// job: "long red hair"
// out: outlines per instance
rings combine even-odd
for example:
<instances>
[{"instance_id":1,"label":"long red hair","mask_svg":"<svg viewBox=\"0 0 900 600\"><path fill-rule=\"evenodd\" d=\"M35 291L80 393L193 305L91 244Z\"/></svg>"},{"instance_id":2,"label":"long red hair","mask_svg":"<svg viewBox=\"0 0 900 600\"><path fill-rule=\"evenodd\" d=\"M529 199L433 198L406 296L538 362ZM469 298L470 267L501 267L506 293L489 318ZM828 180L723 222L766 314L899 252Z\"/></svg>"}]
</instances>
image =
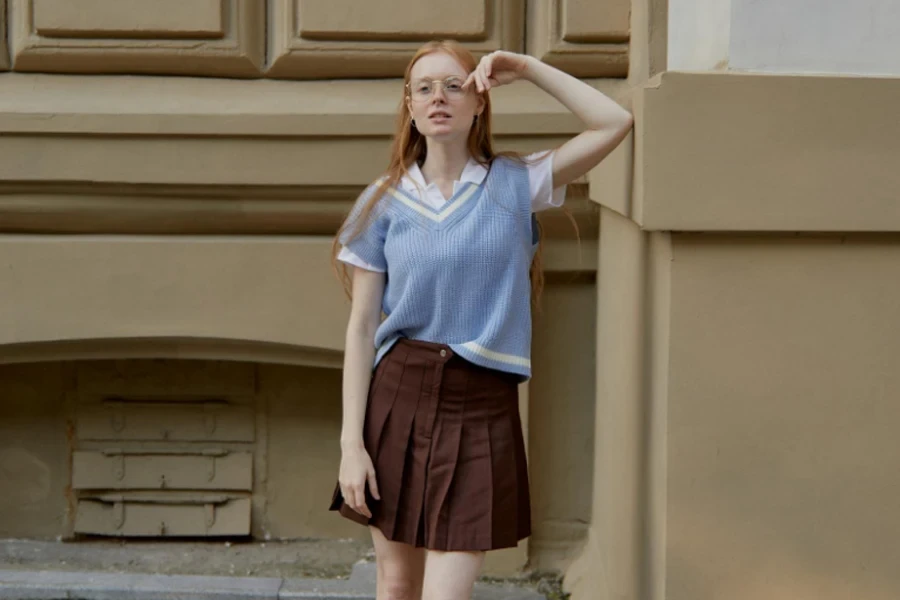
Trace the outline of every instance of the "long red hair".
<instances>
[{"instance_id":1,"label":"long red hair","mask_svg":"<svg viewBox=\"0 0 900 600\"><path fill-rule=\"evenodd\" d=\"M418 49L405 70L403 91L397 116L395 133L393 139L389 165L376 187L374 192L353 221L357 224L355 230L350 232L349 240L360 233L370 221L374 208L387 190L397 185L413 163L424 161L427 149L425 137L415 128L411 126L411 116L406 105L407 85L410 81L410 74L417 61L424 56L435 53L443 52L452 56L464 67L467 73L474 71L478 63L470 51L454 40L428 42ZM483 93L484 109L471 128L467 140L468 153L477 161L485 166L489 166L492 160L498 156L506 156L521 160L520 154L506 152L498 153L493 150L491 127L491 103L489 94ZM542 236L539 236L538 247L530 268L532 308L536 310L544 282L541 259L542 255ZM346 220L340 228L332 246L332 264L348 296L351 297L351 281L347 265L336 259L340 249L340 240L351 224Z\"/></svg>"}]
</instances>

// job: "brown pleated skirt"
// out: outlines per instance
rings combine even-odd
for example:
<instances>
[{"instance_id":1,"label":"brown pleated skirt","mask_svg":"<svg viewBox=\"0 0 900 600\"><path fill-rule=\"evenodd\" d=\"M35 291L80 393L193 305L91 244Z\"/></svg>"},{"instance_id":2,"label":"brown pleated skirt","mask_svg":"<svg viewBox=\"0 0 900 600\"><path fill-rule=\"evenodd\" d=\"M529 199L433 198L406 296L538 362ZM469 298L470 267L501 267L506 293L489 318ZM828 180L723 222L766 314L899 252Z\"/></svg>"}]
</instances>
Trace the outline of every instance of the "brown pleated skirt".
<instances>
[{"instance_id":1,"label":"brown pleated skirt","mask_svg":"<svg viewBox=\"0 0 900 600\"><path fill-rule=\"evenodd\" d=\"M516 546L518 541L530 535L530 502L526 456L518 405L518 376L476 365L457 355L446 345L402 339L378 362L369 391L364 429L364 444L374 463L381 500L375 502L367 492L367 501L374 518L370 520L345 505L338 485L329 508L358 523L377 527L388 539L430 549L446 551L483 551Z\"/></svg>"}]
</instances>

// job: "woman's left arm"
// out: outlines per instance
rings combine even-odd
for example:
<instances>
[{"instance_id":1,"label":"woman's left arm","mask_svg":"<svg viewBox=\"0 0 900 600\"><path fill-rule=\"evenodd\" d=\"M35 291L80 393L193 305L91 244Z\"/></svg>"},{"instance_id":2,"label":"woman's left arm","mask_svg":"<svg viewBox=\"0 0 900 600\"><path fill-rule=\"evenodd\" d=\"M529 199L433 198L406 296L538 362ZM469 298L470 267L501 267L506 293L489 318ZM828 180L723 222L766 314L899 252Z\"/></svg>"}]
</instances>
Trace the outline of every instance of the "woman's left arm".
<instances>
[{"instance_id":1,"label":"woman's left arm","mask_svg":"<svg viewBox=\"0 0 900 600\"><path fill-rule=\"evenodd\" d=\"M595 166L616 148L627 135L633 124L633 116L607 96L580 80L542 62L534 57L500 51L485 56L467 81L474 83L479 92L520 79L530 81L554 97L585 123L587 130L567 142L557 149L553 161L553 188L570 184Z\"/></svg>"},{"instance_id":2,"label":"woman's left arm","mask_svg":"<svg viewBox=\"0 0 900 600\"><path fill-rule=\"evenodd\" d=\"M600 162L618 146L627 135L633 124L633 116L607 96L584 82L533 57L527 56L524 77L554 97L585 123L587 130L568 141L556 150L553 160L553 186L557 187L571 183L586 173Z\"/></svg>"}]
</instances>

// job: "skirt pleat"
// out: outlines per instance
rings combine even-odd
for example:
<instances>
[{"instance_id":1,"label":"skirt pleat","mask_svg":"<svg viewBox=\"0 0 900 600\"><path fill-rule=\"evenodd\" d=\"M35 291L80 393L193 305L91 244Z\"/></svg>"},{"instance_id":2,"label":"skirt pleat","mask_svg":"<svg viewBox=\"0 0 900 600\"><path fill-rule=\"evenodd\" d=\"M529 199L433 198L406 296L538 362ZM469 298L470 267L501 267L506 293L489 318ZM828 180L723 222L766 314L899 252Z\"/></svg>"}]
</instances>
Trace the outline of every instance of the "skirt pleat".
<instances>
[{"instance_id":1,"label":"skirt pleat","mask_svg":"<svg viewBox=\"0 0 900 600\"><path fill-rule=\"evenodd\" d=\"M367 447L373 462L382 500L374 506L370 506L370 510L376 510L386 536L390 539L407 535L405 520L397 517L406 511L410 500L410 487L403 484L408 471L415 469L416 456L408 452L409 445L414 439L413 431L423 382L421 370L405 369L405 361L397 380L386 379L381 381L397 381L396 385L374 388L378 395L372 397L371 406L376 407L381 404L380 400L383 396L392 397L392 409L381 430L376 434L380 439L380 445ZM373 423L372 428L378 427Z\"/></svg>"},{"instance_id":2,"label":"skirt pleat","mask_svg":"<svg viewBox=\"0 0 900 600\"><path fill-rule=\"evenodd\" d=\"M394 396L388 401L382 401L373 405L371 391L379 388L379 384L386 371L390 371L388 377L401 378L403 374L403 364L394 362L384 362L379 364L373 377L367 401L366 418L371 422L371 426L364 429L364 443L367 448L380 448L385 424L391 412L399 386L396 388Z\"/></svg>"},{"instance_id":3,"label":"skirt pleat","mask_svg":"<svg viewBox=\"0 0 900 600\"><path fill-rule=\"evenodd\" d=\"M465 419L465 403L457 402L446 402L441 408L441 418L435 425L432 438L430 463L427 474L426 509L428 513L425 518L429 528L427 539L432 540L433 544L443 547L447 546L453 497L450 495L454 481L458 478L458 465L462 448L463 426ZM464 376L448 381L448 395L458 392L465 396L468 383L468 373Z\"/></svg>"},{"instance_id":4,"label":"skirt pleat","mask_svg":"<svg viewBox=\"0 0 900 600\"><path fill-rule=\"evenodd\" d=\"M514 468L511 473L497 471L500 467L494 459L492 466L492 509L494 516L491 523L493 536L501 536L510 531L517 531L518 513L518 471ZM504 419L490 425L488 434L492 458L511 451L514 444L514 435L511 430L509 421Z\"/></svg>"},{"instance_id":5,"label":"skirt pleat","mask_svg":"<svg viewBox=\"0 0 900 600\"><path fill-rule=\"evenodd\" d=\"M397 487L398 501L394 506L386 506L387 502L383 500L380 510L384 517L378 519L386 537L393 540L415 540L418 534L425 484L424 478L420 475L427 469L427 453L420 440L417 431L427 411L427 403L422 400L430 391L430 378L427 372L420 369L411 369L419 375L419 382L414 395L411 390L409 403L406 407L409 426L403 435L397 438L397 455L403 454L402 460L380 452L374 460L376 473L392 473L393 477L387 485Z\"/></svg>"},{"instance_id":6,"label":"skirt pleat","mask_svg":"<svg viewBox=\"0 0 900 600\"><path fill-rule=\"evenodd\" d=\"M515 505L517 510L516 517L517 537L522 540L531 534L531 510L529 484L528 468L523 431L519 410L509 416L512 421L510 425L511 431L514 437L514 446L522 451L516 451L516 500Z\"/></svg>"},{"instance_id":7,"label":"skirt pleat","mask_svg":"<svg viewBox=\"0 0 900 600\"><path fill-rule=\"evenodd\" d=\"M371 521L346 506L337 486L330 507L356 522L377 527L388 539L430 549L449 551L475 551L512 547L530 534L530 503L526 457L518 406L518 380L515 375L481 367L456 355L445 345L401 339L382 359L373 377L368 399L363 439L375 467L381 501L375 501L367 492L367 503L373 514Z\"/></svg>"}]
</instances>

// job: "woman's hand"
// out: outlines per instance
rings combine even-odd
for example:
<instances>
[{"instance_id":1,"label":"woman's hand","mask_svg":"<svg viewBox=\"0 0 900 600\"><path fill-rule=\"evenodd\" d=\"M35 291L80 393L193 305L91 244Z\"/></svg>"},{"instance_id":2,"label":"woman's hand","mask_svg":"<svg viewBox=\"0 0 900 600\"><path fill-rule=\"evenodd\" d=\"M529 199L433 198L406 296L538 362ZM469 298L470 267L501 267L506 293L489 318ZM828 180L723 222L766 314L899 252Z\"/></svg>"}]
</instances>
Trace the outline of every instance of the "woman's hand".
<instances>
[{"instance_id":1,"label":"woman's hand","mask_svg":"<svg viewBox=\"0 0 900 600\"><path fill-rule=\"evenodd\" d=\"M343 451L338 482L346 504L356 512L372 519L370 510L365 501L365 487L368 480L370 492L375 499L380 499L374 467L370 457L366 450L362 447Z\"/></svg>"},{"instance_id":2,"label":"woman's hand","mask_svg":"<svg viewBox=\"0 0 900 600\"><path fill-rule=\"evenodd\" d=\"M462 87L466 89L474 83L477 91L481 93L496 87L511 83L523 77L527 69L529 57L524 55L505 51L495 51L483 57L475 69L468 77Z\"/></svg>"}]
</instances>

